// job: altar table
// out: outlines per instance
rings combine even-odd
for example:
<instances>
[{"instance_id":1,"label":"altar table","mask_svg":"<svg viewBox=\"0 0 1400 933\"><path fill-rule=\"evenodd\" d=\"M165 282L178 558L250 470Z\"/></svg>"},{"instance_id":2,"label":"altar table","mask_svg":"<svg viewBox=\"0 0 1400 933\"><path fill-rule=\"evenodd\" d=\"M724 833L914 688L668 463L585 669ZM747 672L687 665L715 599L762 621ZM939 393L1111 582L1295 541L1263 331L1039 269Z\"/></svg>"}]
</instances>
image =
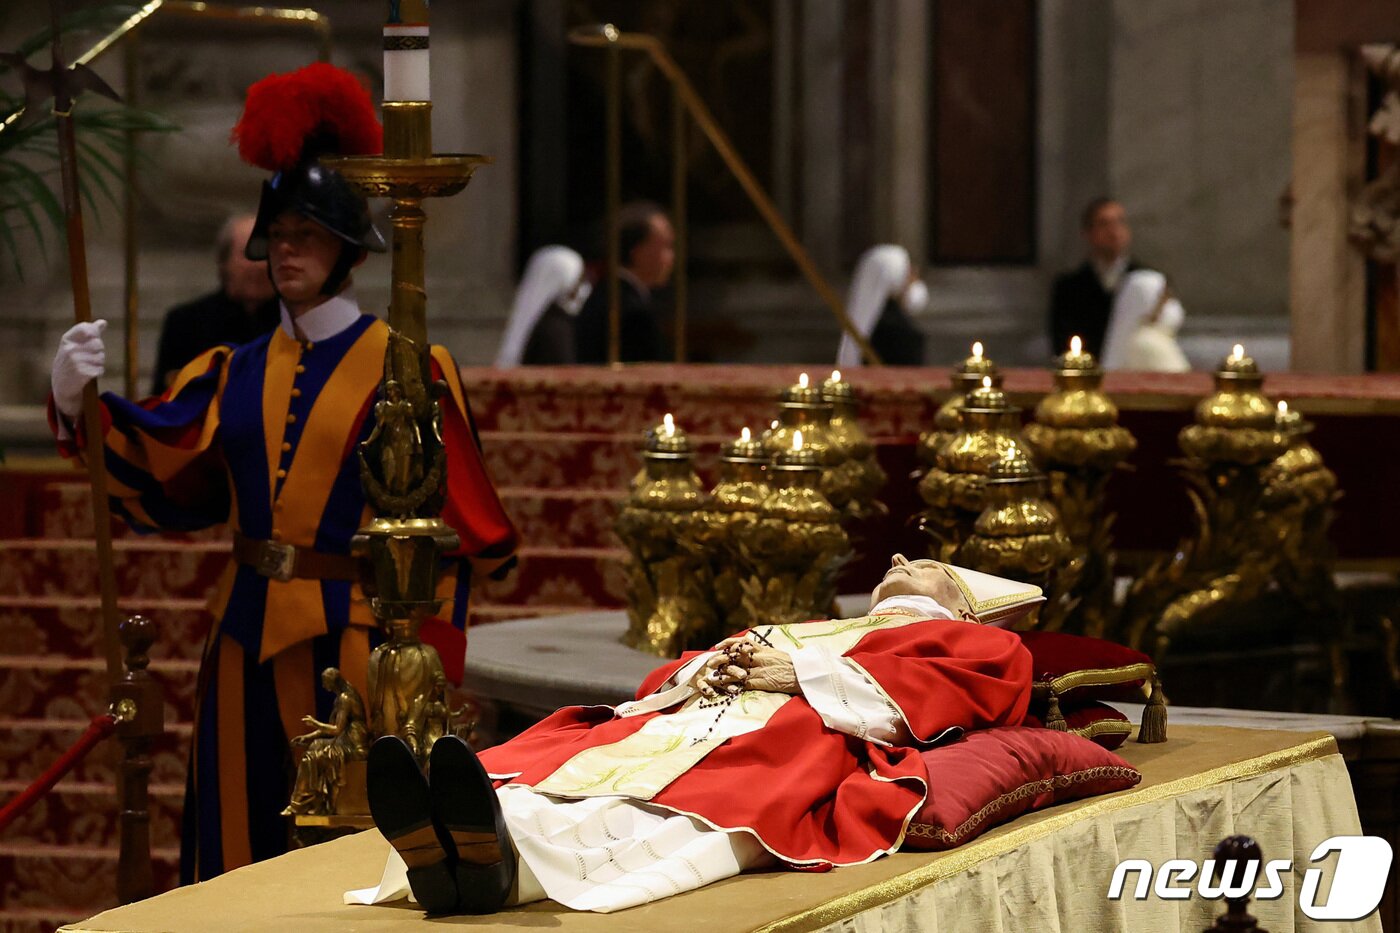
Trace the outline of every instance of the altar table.
<instances>
[{"instance_id":1,"label":"altar table","mask_svg":"<svg viewBox=\"0 0 1400 933\"><path fill-rule=\"evenodd\" d=\"M1223 836L1246 832L1259 840L1265 857L1293 859L1281 899L1254 904L1253 912L1271 932L1382 929L1377 916L1352 924L1310 922L1297 907L1298 891L1312 846L1333 835L1361 832L1347 772L1334 739L1326 734L1175 725L1167 744L1126 744L1120 752L1144 773L1135 789L1043 810L998 827L968 845L943 853L901 853L864 865L819 874L776 871L742 875L680 896L610 915L572 912L546 901L483 917L434 918L433 924L497 929L550 928L566 933L614 931L846 931L922 930L937 933L1057 933L1201 930L1224 908L1201 899L1109 902L1105 896L1115 865L1124 858L1145 858L1157 866L1170 857L1202 859ZM422 911L406 902L380 907L346 906L341 901L344 890L373 885L383 869L389 845L372 830L299 851L64 927L63 933L281 930L386 933L427 929Z\"/></svg>"}]
</instances>

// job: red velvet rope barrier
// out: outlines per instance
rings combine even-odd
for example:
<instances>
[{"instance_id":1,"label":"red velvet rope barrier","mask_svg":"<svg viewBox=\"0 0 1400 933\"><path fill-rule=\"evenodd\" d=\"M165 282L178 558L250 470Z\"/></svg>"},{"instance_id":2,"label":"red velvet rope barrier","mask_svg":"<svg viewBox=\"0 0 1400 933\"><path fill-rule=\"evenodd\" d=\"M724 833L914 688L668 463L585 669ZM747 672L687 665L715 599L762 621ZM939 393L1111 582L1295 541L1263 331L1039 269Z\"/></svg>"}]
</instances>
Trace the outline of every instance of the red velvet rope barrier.
<instances>
[{"instance_id":1,"label":"red velvet rope barrier","mask_svg":"<svg viewBox=\"0 0 1400 933\"><path fill-rule=\"evenodd\" d=\"M81 737L37 779L0 810L0 832L31 807L87 755L91 749L115 731L116 718L109 713L94 717Z\"/></svg>"}]
</instances>

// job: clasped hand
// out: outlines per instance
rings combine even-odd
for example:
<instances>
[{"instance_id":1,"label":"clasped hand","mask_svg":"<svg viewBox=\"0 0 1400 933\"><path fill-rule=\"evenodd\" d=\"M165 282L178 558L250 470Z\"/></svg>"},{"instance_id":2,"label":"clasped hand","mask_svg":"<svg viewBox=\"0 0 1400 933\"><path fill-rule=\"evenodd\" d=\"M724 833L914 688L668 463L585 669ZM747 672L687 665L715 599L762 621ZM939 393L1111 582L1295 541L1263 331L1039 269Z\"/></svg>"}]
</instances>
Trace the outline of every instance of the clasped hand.
<instances>
[{"instance_id":1,"label":"clasped hand","mask_svg":"<svg viewBox=\"0 0 1400 933\"><path fill-rule=\"evenodd\" d=\"M746 689L794 694L801 692L790 656L781 650L760 646L741 638L730 638L716 646L716 653L707 660L692 678L692 685L707 699L713 700L725 696L736 695Z\"/></svg>"}]
</instances>

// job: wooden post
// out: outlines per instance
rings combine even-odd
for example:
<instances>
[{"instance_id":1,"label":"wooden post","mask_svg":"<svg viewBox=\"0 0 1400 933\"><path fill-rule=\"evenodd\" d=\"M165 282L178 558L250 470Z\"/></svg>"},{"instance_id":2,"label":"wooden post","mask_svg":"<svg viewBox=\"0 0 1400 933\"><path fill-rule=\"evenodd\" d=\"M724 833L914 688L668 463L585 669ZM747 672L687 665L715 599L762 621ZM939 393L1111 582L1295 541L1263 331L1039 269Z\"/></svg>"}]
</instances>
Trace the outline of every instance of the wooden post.
<instances>
[{"instance_id":1,"label":"wooden post","mask_svg":"<svg viewBox=\"0 0 1400 933\"><path fill-rule=\"evenodd\" d=\"M1252 838L1241 834L1225 838L1215 848L1213 853L1217 882L1227 862L1233 861L1238 863L1231 877L1240 878L1248 863L1255 862L1262 871L1263 861L1261 846ZM1268 933L1247 910L1250 898L1246 896L1238 899L1227 899L1227 912L1220 916L1212 926L1206 929L1203 933Z\"/></svg>"},{"instance_id":2,"label":"wooden post","mask_svg":"<svg viewBox=\"0 0 1400 933\"><path fill-rule=\"evenodd\" d=\"M149 780L152 767L150 745L164 730L164 705L159 686L148 672L148 652L156 637L156 626L149 620L136 614L120 624L121 639L126 651L126 674L111 688L111 711L117 718L117 736L123 750L118 786L120 814L120 841L117 885L119 902L125 905L155 894L150 843Z\"/></svg>"}]
</instances>

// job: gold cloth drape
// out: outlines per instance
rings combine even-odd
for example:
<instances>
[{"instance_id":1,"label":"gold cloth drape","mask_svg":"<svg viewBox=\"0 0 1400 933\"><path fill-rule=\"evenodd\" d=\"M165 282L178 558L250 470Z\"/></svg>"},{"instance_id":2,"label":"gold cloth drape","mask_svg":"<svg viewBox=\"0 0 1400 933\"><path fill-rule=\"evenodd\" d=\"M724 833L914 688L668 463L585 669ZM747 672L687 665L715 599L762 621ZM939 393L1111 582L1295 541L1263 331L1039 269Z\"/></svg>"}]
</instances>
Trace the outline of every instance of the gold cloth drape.
<instances>
[{"instance_id":1,"label":"gold cloth drape","mask_svg":"<svg viewBox=\"0 0 1400 933\"><path fill-rule=\"evenodd\" d=\"M932 931L936 933L1095 933L1200 930L1223 906L1198 900L1110 904L1105 896L1114 867L1121 858L1204 858L1223 836L1242 831L1257 837L1267 858L1291 858L1295 866L1280 900L1255 903L1254 912L1271 933L1381 929L1375 918L1352 925L1313 923L1297 911L1297 893L1311 848L1329 836L1361 832L1349 779L1333 739L1325 734L1174 725L1167 744L1126 744L1120 753L1144 772L1143 783L1129 791L1043 810L999 827L966 846L944 853L901 853L875 862L822 874L771 872L739 876L680 896L610 915L574 913L546 901L490 917L455 917L434 923L488 928L547 927L565 933L637 930L658 933L692 933L701 917L706 931ZM425 929L422 912L406 902L380 907L344 906L343 891L374 884L380 877L389 846L373 831L299 851L65 927L65 931L234 931L280 929L414 933Z\"/></svg>"}]
</instances>

